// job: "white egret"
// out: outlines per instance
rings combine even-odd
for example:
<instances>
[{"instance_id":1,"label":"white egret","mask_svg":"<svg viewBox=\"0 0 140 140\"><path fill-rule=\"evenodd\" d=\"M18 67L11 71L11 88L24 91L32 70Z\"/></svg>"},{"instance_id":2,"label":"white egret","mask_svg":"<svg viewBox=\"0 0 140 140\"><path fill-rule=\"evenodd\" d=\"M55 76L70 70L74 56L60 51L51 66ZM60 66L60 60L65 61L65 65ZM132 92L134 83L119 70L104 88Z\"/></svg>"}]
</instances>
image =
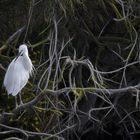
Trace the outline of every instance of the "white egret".
<instances>
[{"instance_id":1,"label":"white egret","mask_svg":"<svg viewBox=\"0 0 140 140\"><path fill-rule=\"evenodd\" d=\"M33 65L28 55L28 49L26 45L24 44L19 46L19 52L16 58L13 59L9 66L5 75L4 82L4 86L6 89L9 96L10 94L15 97L16 105L16 109L18 105L16 95L18 94L27 83L30 75L32 74L33 70ZM22 104L21 96L19 93L20 100L20 104Z\"/></svg>"}]
</instances>

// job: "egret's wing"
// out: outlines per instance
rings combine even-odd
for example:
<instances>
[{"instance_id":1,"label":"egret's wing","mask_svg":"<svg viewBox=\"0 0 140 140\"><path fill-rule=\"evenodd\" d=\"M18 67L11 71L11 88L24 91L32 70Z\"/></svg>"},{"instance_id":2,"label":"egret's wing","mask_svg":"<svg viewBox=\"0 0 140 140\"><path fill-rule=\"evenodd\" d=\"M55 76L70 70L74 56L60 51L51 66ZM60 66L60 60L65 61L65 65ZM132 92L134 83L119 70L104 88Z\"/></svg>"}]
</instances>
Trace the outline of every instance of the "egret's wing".
<instances>
[{"instance_id":1,"label":"egret's wing","mask_svg":"<svg viewBox=\"0 0 140 140\"><path fill-rule=\"evenodd\" d=\"M15 58L9 65L5 75L4 81L4 85L8 93L8 94L12 94L13 89L12 85L14 85L14 76L15 66L14 62Z\"/></svg>"},{"instance_id":2,"label":"egret's wing","mask_svg":"<svg viewBox=\"0 0 140 140\"><path fill-rule=\"evenodd\" d=\"M4 81L4 85L8 93L8 94L12 94L14 96L18 94L19 91L20 93L20 91L26 84L28 80L29 76L28 72L25 69L22 63L21 64L21 59L17 59L16 61L13 60L10 64L7 70Z\"/></svg>"}]
</instances>

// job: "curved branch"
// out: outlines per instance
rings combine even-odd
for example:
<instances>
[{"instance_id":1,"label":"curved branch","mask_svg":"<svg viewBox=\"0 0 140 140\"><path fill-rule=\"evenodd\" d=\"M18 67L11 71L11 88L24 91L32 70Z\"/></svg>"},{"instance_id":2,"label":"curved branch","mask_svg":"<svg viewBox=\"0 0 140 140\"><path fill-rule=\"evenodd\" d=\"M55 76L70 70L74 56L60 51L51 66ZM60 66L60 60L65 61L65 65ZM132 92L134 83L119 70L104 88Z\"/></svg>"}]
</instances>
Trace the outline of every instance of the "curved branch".
<instances>
[{"instance_id":1,"label":"curved branch","mask_svg":"<svg viewBox=\"0 0 140 140\"><path fill-rule=\"evenodd\" d=\"M54 96L62 94L62 93L66 93L74 90L80 90L86 92L93 92L93 94L96 93L103 93L108 95L113 96L117 94L118 97L121 94L123 94L127 92L137 92L137 90L140 90L140 84L138 84L134 86L129 86L124 88L116 89L104 89L91 87L85 88L80 88L80 87L78 88L68 87L57 90L56 91L48 89L45 89L33 99L30 101L21 105L16 108L9 114L5 113L1 114L0 118L0 122L4 122L4 121L7 117L8 116L15 115L20 112L24 110L25 109L31 108L32 107L38 103L38 102L44 98L46 94L50 94Z\"/></svg>"},{"instance_id":2,"label":"curved branch","mask_svg":"<svg viewBox=\"0 0 140 140\"><path fill-rule=\"evenodd\" d=\"M39 132L35 132L24 130L19 128L13 127L6 125L0 123L0 126L10 130L15 130L13 131L19 132L23 134L28 138L30 136L48 136L48 139L54 137L58 138L59 136L58 135L68 130L69 129L73 128L77 125L73 125L69 127L68 126L64 129L61 131L54 134L51 134Z\"/></svg>"}]
</instances>

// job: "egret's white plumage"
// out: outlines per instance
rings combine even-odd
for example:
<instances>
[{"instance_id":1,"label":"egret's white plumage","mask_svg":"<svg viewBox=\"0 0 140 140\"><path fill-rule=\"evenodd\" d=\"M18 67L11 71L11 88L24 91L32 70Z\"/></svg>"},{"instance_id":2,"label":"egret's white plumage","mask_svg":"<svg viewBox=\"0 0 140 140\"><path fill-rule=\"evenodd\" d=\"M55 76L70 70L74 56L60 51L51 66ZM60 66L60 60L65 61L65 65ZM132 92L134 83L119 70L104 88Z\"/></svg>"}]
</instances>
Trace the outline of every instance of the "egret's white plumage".
<instances>
[{"instance_id":1,"label":"egret's white plumage","mask_svg":"<svg viewBox=\"0 0 140 140\"><path fill-rule=\"evenodd\" d=\"M31 61L28 55L28 50L26 45L24 44L19 46L19 53L17 57L13 59L8 68L4 79L4 85L8 93L8 95L10 94L14 96L16 96L27 83L30 75L31 75L33 70L33 66Z\"/></svg>"}]
</instances>

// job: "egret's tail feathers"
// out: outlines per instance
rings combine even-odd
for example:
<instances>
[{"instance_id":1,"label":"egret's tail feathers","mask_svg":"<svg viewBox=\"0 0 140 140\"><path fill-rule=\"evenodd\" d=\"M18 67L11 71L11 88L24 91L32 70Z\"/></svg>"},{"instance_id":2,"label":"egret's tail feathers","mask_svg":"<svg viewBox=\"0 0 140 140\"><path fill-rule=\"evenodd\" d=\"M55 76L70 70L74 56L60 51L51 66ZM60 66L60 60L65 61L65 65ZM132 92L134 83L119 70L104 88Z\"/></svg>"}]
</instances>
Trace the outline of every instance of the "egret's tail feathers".
<instances>
[{"instance_id":1,"label":"egret's tail feathers","mask_svg":"<svg viewBox=\"0 0 140 140\"><path fill-rule=\"evenodd\" d=\"M11 92L12 91L8 92L8 95L16 96L17 95L19 91L15 91Z\"/></svg>"}]
</instances>

